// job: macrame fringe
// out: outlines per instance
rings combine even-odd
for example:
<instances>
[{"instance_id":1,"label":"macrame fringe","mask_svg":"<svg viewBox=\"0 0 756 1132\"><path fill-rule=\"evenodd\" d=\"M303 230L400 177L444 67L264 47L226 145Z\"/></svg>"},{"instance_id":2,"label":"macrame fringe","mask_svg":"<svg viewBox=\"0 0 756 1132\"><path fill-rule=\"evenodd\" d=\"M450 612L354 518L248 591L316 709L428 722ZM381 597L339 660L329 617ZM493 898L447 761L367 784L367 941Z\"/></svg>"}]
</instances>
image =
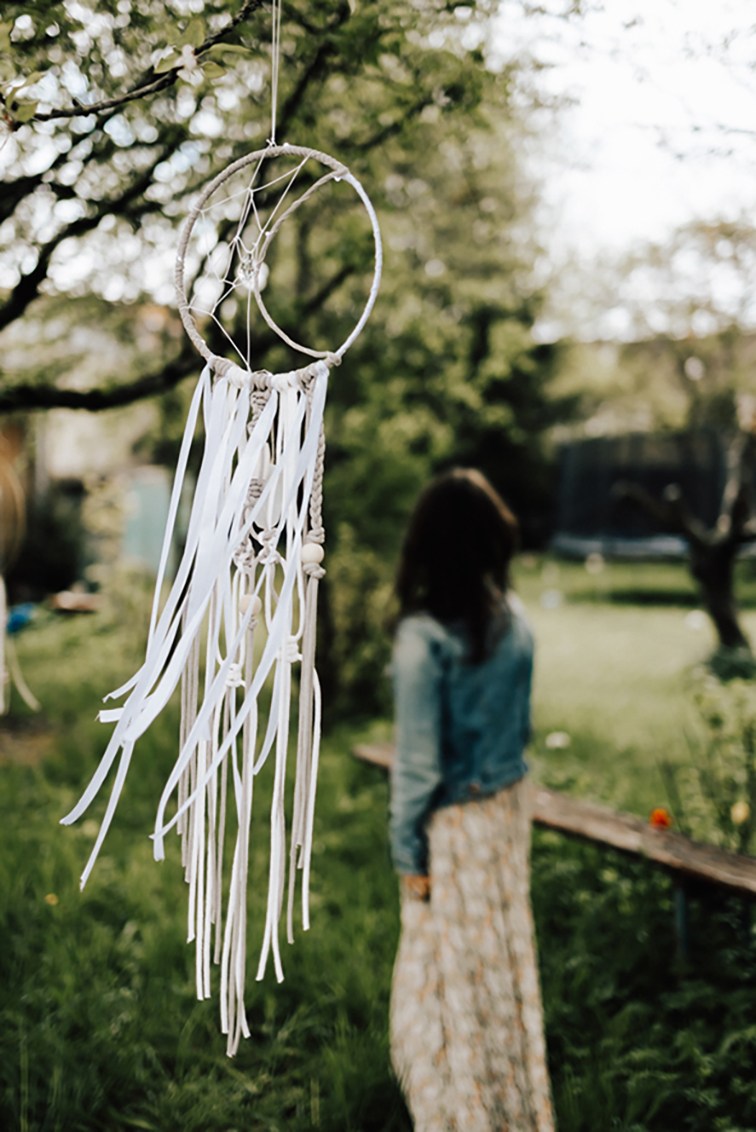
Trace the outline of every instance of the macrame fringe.
<instances>
[{"instance_id":1,"label":"macrame fringe","mask_svg":"<svg viewBox=\"0 0 756 1132\"><path fill-rule=\"evenodd\" d=\"M273 761L267 905L256 979L262 979L271 959L277 980L283 979L279 931L285 901L287 939L293 941L297 873L301 873L301 921L309 928L309 884L321 720L320 690L315 665L316 609L322 557L323 416L329 369L324 360L285 374L251 373L218 358L203 370L192 401L178 461L155 592L144 664L133 678L106 698L126 700L122 706L101 711L99 719L116 724L102 760L79 802L62 822L72 824L86 811L115 767L114 781L99 832L80 882L86 884L114 814L136 743L180 687L181 716L178 756L160 797L153 835L155 859L164 858L164 837L175 827L182 841L181 858L188 889L188 939L195 942L197 996L209 997L212 963L220 964L220 1014L230 1056L249 1032L244 1006L247 929L247 888L255 779L269 759ZM205 442L181 561L164 604L161 596L192 443L199 420L204 422ZM291 830L287 838L285 794L292 697L292 668L299 664L298 734ZM267 725L261 727L257 701L266 683L272 690Z\"/></svg>"}]
</instances>

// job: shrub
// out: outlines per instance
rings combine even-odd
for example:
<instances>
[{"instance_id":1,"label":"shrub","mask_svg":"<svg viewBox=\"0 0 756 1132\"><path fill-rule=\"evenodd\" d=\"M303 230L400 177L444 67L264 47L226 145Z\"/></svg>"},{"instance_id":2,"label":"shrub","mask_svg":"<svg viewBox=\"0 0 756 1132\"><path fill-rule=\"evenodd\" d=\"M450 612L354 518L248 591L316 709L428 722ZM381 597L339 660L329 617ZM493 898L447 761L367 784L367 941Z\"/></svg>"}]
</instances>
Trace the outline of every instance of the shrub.
<instances>
[{"instance_id":1,"label":"shrub","mask_svg":"<svg viewBox=\"0 0 756 1132\"><path fill-rule=\"evenodd\" d=\"M679 824L690 836L736 852L749 853L754 847L756 800L756 686L740 677L721 682L711 671L699 670L695 675L692 693L694 718L689 737L690 762L682 767L663 763L662 768L671 802Z\"/></svg>"}]
</instances>

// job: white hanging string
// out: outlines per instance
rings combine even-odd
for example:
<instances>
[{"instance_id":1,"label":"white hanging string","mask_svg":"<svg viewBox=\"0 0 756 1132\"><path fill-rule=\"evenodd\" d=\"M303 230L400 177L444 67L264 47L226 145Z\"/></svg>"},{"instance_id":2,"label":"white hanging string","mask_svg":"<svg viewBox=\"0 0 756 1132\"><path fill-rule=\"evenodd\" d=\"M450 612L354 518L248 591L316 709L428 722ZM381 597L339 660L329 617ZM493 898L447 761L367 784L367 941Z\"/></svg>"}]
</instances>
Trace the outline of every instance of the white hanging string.
<instances>
[{"instance_id":1,"label":"white hanging string","mask_svg":"<svg viewBox=\"0 0 756 1132\"><path fill-rule=\"evenodd\" d=\"M282 14L282 0L272 0L271 10L272 28L271 61L271 130L269 142L270 146L276 146L276 131L278 108L278 91L280 67L281 24Z\"/></svg>"}]
</instances>

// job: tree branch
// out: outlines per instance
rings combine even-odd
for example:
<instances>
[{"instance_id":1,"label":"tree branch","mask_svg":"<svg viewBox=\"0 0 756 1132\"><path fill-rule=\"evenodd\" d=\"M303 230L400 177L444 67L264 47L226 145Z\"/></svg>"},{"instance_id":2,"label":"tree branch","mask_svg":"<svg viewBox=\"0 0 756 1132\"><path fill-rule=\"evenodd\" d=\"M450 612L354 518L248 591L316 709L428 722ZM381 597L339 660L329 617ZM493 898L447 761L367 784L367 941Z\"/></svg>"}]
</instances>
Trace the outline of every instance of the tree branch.
<instances>
[{"instance_id":1,"label":"tree branch","mask_svg":"<svg viewBox=\"0 0 756 1132\"><path fill-rule=\"evenodd\" d=\"M132 102L165 90L176 84L181 65L181 64L162 74L151 73L151 77L142 80L130 90L118 96L88 104L77 103L72 107L63 107L49 111L35 113L30 120L40 122L98 115L118 109ZM195 49L195 56L200 59L209 49L222 41L253 13L263 5L264 0L244 0L240 9L227 25L215 33L206 37L202 44ZM11 129L17 129L21 124L14 121L11 109L6 105L4 109L4 118Z\"/></svg>"},{"instance_id":2,"label":"tree branch","mask_svg":"<svg viewBox=\"0 0 756 1132\"><path fill-rule=\"evenodd\" d=\"M751 495L752 469L756 439L751 432L741 431L730 440L727 452L727 476L718 518L713 528L708 529L692 514L677 484L669 484L660 501L636 483L621 481L614 485L612 494L618 499L630 500L661 524L666 525L685 537L693 546L728 549L753 539L756 520L752 516Z\"/></svg>"},{"instance_id":3,"label":"tree branch","mask_svg":"<svg viewBox=\"0 0 756 1132\"><path fill-rule=\"evenodd\" d=\"M314 23L300 10L292 6L291 15L310 36L317 38L321 37L325 34L338 28L350 16L351 12L348 0L342 0L333 21L321 26Z\"/></svg>"},{"instance_id":4,"label":"tree branch","mask_svg":"<svg viewBox=\"0 0 756 1132\"><path fill-rule=\"evenodd\" d=\"M0 390L0 416L14 412L46 410L58 408L96 412L123 407L149 397L168 392L197 370L200 363L194 348L187 340L181 352L162 368L125 384L82 390L61 388L51 384L24 383ZM346 264L337 271L303 304L299 313L302 319L313 313L353 272L353 268ZM268 352L278 341L277 336L270 331L256 340L257 365L261 367ZM221 352L226 342L219 333L209 344L212 350Z\"/></svg>"},{"instance_id":5,"label":"tree branch","mask_svg":"<svg viewBox=\"0 0 756 1132\"><path fill-rule=\"evenodd\" d=\"M433 96L426 95L412 103L404 112L402 116L384 126L379 130L355 144L354 149L358 152L367 152L384 144L392 137L400 133L405 126L408 120L417 118L426 107L433 103Z\"/></svg>"},{"instance_id":6,"label":"tree branch","mask_svg":"<svg viewBox=\"0 0 756 1132\"><path fill-rule=\"evenodd\" d=\"M89 129L80 135L70 149L60 151L50 163L34 175L22 175L15 179L6 179L0 182L0 219L4 220L10 217L19 203L27 198L43 184L51 189L59 199L76 195L72 187L60 185L55 180L45 180L53 171L71 160L75 160L81 147L92 141L94 145L84 160L107 161L117 147L112 138L103 133L103 127L115 114L105 115ZM140 143L144 146L158 143ZM99 140L95 135L100 134ZM98 143L100 148L96 149Z\"/></svg>"},{"instance_id":7,"label":"tree branch","mask_svg":"<svg viewBox=\"0 0 756 1132\"><path fill-rule=\"evenodd\" d=\"M748 537L745 533L751 513L751 488L754 442L753 433L742 431L731 439L727 454L728 475L723 493L721 509L716 526L717 537L722 541L730 540L734 542L748 541Z\"/></svg>"},{"instance_id":8,"label":"tree branch","mask_svg":"<svg viewBox=\"0 0 756 1132\"><path fill-rule=\"evenodd\" d=\"M282 107L277 128L279 135L283 136L291 121L295 116L313 79L319 78L326 71L326 63L335 50L333 44L325 42L320 44L317 50L301 75L298 82L285 101Z\"/></svg>"},{"instance_id":9,"label":"tree branch","mask_svg":"<svg viewBox=\"0 0 756 1132\"><path fill-rule=\"evenodd\" d=\"M626 481L619 481L612 487L612 495L619 500L627 500L633 502L660 524L684 536L692 543L698 545L711 542L711 536L689 510L677 484L671 484L665 489L662 500L658 499L637 483Z\"/></svg>"},{"instance_id":10,"label":"tree branch","mask_svg":"<svg viewBox=\"0 0 756 1132\"><path fill-rule=\"evenodd\" d=\"M197 370L197 355L187 342L182 352L174 359L158 371L145 375L130 383L98 389L78 390L61 388L49 385L23 384L0 391L0 415L21 411L49 410L55 408L81 409L96 412L125 406L145 398L167 392L175 387L192 372Z\"/></svg>"},{"instance_id":11,"label":"tree branch","mask_svg":"<svg viewBox=\"0 0 756 1132\"><path fill-rule=\"evenodd\" d=\"M172 143L162 150L149 165L117 198L98 201L94 211L68 224L40 248L36 265L23 276L11 292L7 301L0 309L0 331L23 315L30 304L38 296L40 286L47 276L52 255L64 240L79 237L94 229L106 215L113 211L125 212L133 201L143 194L152 182L154 170L174 148Z\"/></svg>"}]
</instances>

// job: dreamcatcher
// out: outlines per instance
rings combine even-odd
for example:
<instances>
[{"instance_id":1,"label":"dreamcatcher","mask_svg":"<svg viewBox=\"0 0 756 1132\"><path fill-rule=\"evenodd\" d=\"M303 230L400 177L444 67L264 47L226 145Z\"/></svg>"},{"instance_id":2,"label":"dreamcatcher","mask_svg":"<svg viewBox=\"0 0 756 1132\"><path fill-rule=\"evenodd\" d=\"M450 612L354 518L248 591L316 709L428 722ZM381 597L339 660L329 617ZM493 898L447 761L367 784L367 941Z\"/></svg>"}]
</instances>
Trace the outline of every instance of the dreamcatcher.
<instances>
[{"instance_id":1,"label":"dreamcatcher","mask_svg":"<svg viewBox=\"0 0 756 1132\"><path fill-rule=\"evenodd\" d=\"M186 332L206 362L191 402L177 466L155 592L144 664L130 681L107 697L127 701L99 715L116 725L100 764L77 806L62 820L73 823L87 808L113 771L113 787L81 885L86 882L112 819L137 741L180 687L181 713L178 755L159 802L153 836L155 859L164 858L164 837L175 828L182 840L182 861L188 886L188 936L195 944L197 997L209 997L211 964L220 964L220 1013L231 1056L248 1031L244 1002L250 841L254 794L263 769L272 777L267 902L256 978L261 979L271 958L279 982L283 976L278 930L286 907L286 938L293 939L298 873L301 877L301 922L309 928L308 897L322 704L315 664L316 605L323 558L322 491L324 456L323 417L329 374L359 335L375 303L383 257L375 212L362 186L343 164L312 148L275 143L274 130L268 146L237 160L207 185L189 216L179 243L175 277L179 310ZM367 213L376 260L365 307L347 338L331 352L303 346L277 324L262 295L268 281L268 252L289 218L331 184L346 185ZM199 421L204 424L204 444L182 556L167 597L160 602L193 440ZM251 323L258 314L279 339L309 363L277 374L255 368ZM299 676L295 770L289 829L286 808L288 750L296 670ZM224 314L231 305L245 309L245 329L239 342L225 329ZM274 124L280 5L274 5ZM206 343L211 334L225 341L230 356L218 356ZM188 264L199 270L190 295L184 287ZM261 696L270 696L268 711L262 710Z\"/></svg>"}]
</instances>

